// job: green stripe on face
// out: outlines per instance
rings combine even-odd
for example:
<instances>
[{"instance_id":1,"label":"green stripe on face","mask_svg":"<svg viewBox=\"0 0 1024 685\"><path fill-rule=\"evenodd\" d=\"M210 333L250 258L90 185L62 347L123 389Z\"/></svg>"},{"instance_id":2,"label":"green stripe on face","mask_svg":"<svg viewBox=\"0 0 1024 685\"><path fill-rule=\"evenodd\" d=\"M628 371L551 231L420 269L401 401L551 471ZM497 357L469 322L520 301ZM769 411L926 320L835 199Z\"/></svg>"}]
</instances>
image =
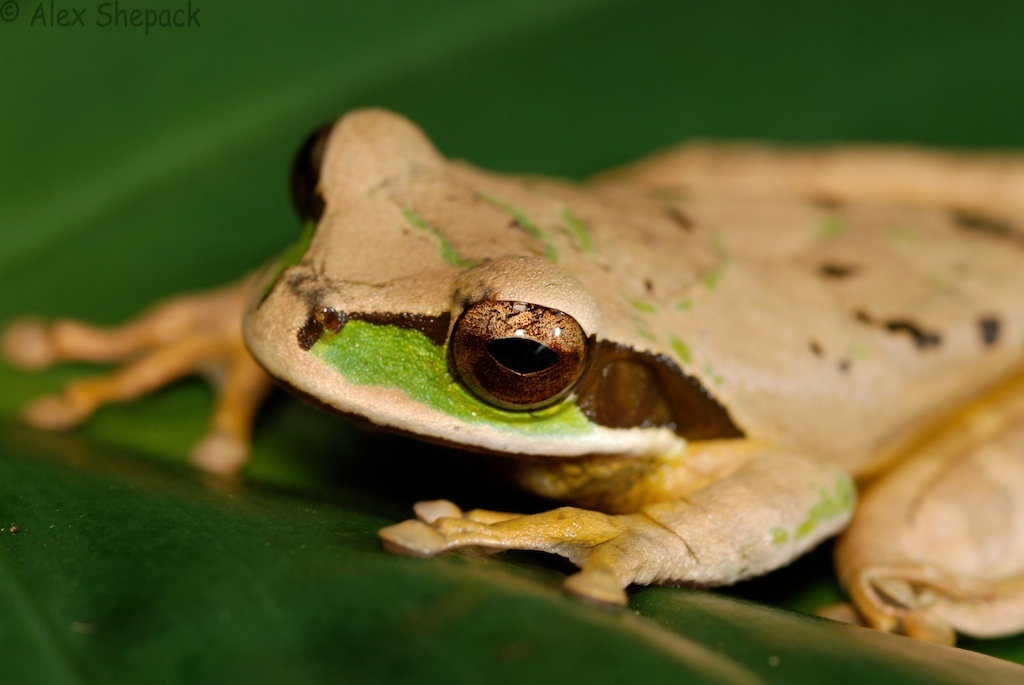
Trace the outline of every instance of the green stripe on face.
<instances>
[{"instance_id":1,"label":"green stripe on face","mask_svg":"<svg viewBox=\"0 0 1024 685\"><path fill-rule=\"evenodd\" d=\"M411 225L432 235L439 240L442 259L449 264L460 267L472 267L479 263L475 260L463 258L456 250L447 237L439 230L414 211L406 208L402 210L404 215Z\"/></svg>"},{"instance_id":2,"label":"green stripe on face","mask_svg":"<svg viewBox=\"0 0 1024 685\"><path fill-rule=\"evenodd\" d=\"M444 347L436 345L420 331L389 325L377 325L358 320L351 320L336 333L324 332L310 351L353 384L400 390L412 400L466 423L487 425L501 431L527 436L573 437L589 434L595 427L582 413L571 398L550 407L531 412L515 412L499 409L483 403L452 378L449 373Z\"/></svg>"},{"instance_id":3,"label":"green stripe on face","mask_svg":"<svg viewBox=\"0 0 1024 685\"><path fill-rule=\"evenodd\" d=\"M594 242L588 229L584 222L579 218L569 209L565 209L562 213L562 218L566 223L571 232L573 240L578 249L586 253L591 253L595 252Z\"/></svg>"},{"instance_id":4,"label":"green stripe on face","mask_svg":"<svg viewBox=\"0 0 1024 685\"><path fill-rule=\"evenodd\" d=\"M521 210L499 199L489 195L480 195L481 199L507 212L519 228L544 244L544 251L546 259L552 263L557 264L559 259L558 251L552 240L551 236L541 228Z\"/></svg>"}]
</instances>

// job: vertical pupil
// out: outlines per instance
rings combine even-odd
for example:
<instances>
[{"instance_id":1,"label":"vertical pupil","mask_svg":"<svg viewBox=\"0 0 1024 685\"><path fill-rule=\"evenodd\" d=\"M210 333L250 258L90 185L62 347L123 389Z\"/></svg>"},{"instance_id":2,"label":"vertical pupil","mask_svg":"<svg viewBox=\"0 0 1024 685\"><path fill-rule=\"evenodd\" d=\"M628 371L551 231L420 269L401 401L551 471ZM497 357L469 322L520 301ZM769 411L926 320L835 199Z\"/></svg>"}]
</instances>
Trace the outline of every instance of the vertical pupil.
<instances>
[{"instance_id":1,"label":"vertical pupil","mask_svg":"<svg viewBox=\"0 0 1024 685\"><path fill-rule=\"evenodd\" d=\"M487 343L488 352L499 364L519 374L527 374L540 372L554 366L558 361L558 355L548 347L538 342L521 338L500 338Z\"/></svg>"}]
</instances>

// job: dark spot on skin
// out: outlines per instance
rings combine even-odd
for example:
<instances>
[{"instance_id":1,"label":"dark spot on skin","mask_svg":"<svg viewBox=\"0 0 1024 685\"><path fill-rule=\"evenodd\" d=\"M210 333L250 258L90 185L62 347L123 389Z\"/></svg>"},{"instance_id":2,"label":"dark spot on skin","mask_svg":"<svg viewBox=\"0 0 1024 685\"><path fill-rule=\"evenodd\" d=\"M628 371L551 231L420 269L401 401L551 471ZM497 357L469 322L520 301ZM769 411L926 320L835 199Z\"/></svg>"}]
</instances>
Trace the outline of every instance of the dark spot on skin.
<instances>
[{"instance_id":1,"label":"dark spot on skin","mask_svg":"<svg viewBox=\"0 0 1024 685\"><path fill-rule=\"evenodd\" d=\"M645 279L644 284L645 289L647 293L652 294L654 290L653 282L649 279Z\"/></svg>"},{"instance_id":2,"label":"dark spot on skin","mask_svg":"<svg viewBox=\"0 0 1024 685\"><path fill-rule=\"evenodd\" d=\"M921 329L917 324L907 320L891 320L884 322L885 329L891 332L906 333L911 336L916 347L923 349L940 346L941 342L941 335Z\"/></svg>"},{"instance_id":3,"label":"dark spot on skin","mask_svg":"<svg viewBox=\"0 0 1024 685\"><path fill-rule=\"evenodd\" d=\"M448 311L436 316L405 313L367 313L357 312L349 313L341 312L331 307L313 307L311 315L297 333L298 344L302 350L310 350L326 330L337 334L347 322L354 320L364 321L376 325L385 325L418 331L426 336L436 345L443 345L446 341L450 325L451 316Z\"/></svg>"},{"instance_id":4,"label":"dark spot on skin","mask_svg":"<svg viewBox=\"0 0 1024 685\"><path fill-rule=\"evenodd\" d=\"M808 202L813 205L820 208L831 211L835 211L841 209L843 206L843 201L837 197L823 194L815 194L808 197Z\"/></svg>"},{"instance_id":5,"label":"dark spot on skin","mask_svg":"<svg viewBox=\"0 0 1024 685\"><path fill-rule=\"evenodd\" d=\"M839 361L838 366L839 371L843 373L847 373L851 367L851 363L849 359L843 359Z\"/></svg>"},{"instance_id":6,"label":"dark spot on skin","mask_svg":"<svg viewBox=\"0 0 1024 685\"><path fill-rule=\"evenodd\" d=\"M974 232L1009 241L1024 248L1024 232L1007 221L1002 220L969 212L954 210L951 213L952 219L956 226L966 231Z\"/></svg>"},{"instance_id":7,"label":"dark spot on skin","mask_svg":"<svg viewBox=\"0 0 1024 685\"><path fill-rule=\"evenodd\" d=\"M312 305L320 296L319 291L322 290L322 286L318 286L319 278L315 272L308 270L303 270L297 273L289 273L287 277L286 283L291 293L298 297L305 299Z\"/></svg>"},{"instance_id":8,"label":"dark spot on skin","mask_svg":"<svg viewBox=\"0 0 1024 685\"><path fill-rule=\"evenodd\" d=\"M982 317L978 322L982 343L987 347L991 347L997 343L1000 335L1001 325L1000 320L995 317Z\"/></svg>"},{"instance_id":9,"label":"dark spot on skin","mask_svg":"<svg viewBox=\"0 0 1024 685\"><path fill-rule=\"evenodd\" d=\"M323 331L322 325L315 316L310 316L297 333L297 341L300 348L306 351L310 350L320 337Z\"/></svg>"},{"instance_id":10,"label":"dark spot on skin","mask_svg":"<svg viewBox=\"0 0 1024 685\"><path fill-rule=\"evenodd\" d=\"M744 435L732 420L728 412L697 379L683 372L668 356L639 352L626 346L606 341L595 341L589 368L576 390L578 406L590 420L600 425L616 428L645 428L666 427L688 440L740 438Z\"/></svg>"},{"instance_id":11,"label":"dark spot on skin","mask_svg":"<svg viewBox=\"0 0 1024 685\"><path fill-rule=\"evenodd\" d=\"M400 312L390 313L384 312L366 313L356 312L347 314L347 320L358 320L377 325L385 325L418 331L423 334L436 345L443 345L446 341L450 327L451 316L448 311L438 315L417 314Z\"/></svg>"},{"instance_id":12,"label":"dark spot on skin","mask_svg":"<svg viewBox=\"0 0 1024 685\"><path fill-rule=\"evenodd\" d=\"M647 196L654 200L670 202L684 200L689 192L684 185L676 185L674 186L665 186L654 188L647 193Z\"/></svg>"},{"instance_id":13,"label":"dark spot on skin","mask_svg":"<svg viewBox=\"0 0 1024 685\"><path fill-rule=\"evenodd\" d=\"M670 219L676 223L679 227L688 232L692 232L695 224L692 218L678 207L674 205L670 205L668 208L668 215Z\"/></svg>"},{"instance_id":14,"label":"dark spot on skin","mask_svg":"<svg viewBox=\"0 0 1024 685\"><path fill-rule=\"evenodd\" d=\"M855 275L859 272L861 267L857 265L847 264L842 264L834 262L824 262L819 267L819 273L826 278L841 279Z\"/></svg>"},{"instance_id":15,"label":"dark spot on skin","mask_svg":"<svg viewBox=\"0 0 1024 685\"><path fill-rule=\"evenodd\" d=\"M909 319L898 318L883 320L876 320L864 310L856 310L853 315L857 321L869 325L875 326L892 333L901 333L909 335L915 346L921 350L937 347L941 344L941 335L936 332L926 330Z\"/></svg>"},{"instance_id":16,"label":"dark spot on skin","mask_svg":"<svg viewBox=\"0 0 1024 685\"><path fill-rule=\"evenodd\" d=\"M816 356L822 356L824 352L822 347L819 342L815 340L811 340L809 343L810 351Z\"/></svg>"}]
</instances>

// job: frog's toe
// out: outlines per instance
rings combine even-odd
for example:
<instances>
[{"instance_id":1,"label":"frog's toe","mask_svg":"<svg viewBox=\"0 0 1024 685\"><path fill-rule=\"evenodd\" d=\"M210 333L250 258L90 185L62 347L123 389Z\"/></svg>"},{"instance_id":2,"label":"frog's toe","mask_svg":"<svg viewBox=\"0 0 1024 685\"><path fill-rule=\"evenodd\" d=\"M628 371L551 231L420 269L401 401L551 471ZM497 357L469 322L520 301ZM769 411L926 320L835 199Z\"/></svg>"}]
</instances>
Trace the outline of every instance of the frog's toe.
<instances>
[{"instance_id":1,"label":"frog's toe","mask_svg":"<svg viewBox=\"0 0 1024 685\"><path fill-rule=\"evenodd\" d=\"M953 646L956 641L956 632L950 622L930 611L908 611L903 618L903 634L921 640L944 645Z\"/></svg>"},{"instance_id":2,"label":"frog's toe","mask_svg":"<svg viewBox=\"0 0 1024 685\"><path fill-rule=\"evenodd\" d=\"M629 600L627 594L613 573L585 569L568 577L563 584L563 589L569 594L581 599L603 605L618 606L625 606Z\"/></svg>"},{"instance_id":3,"label":"frog's toe","mask_svg":"<svg viewBox=\"0 0 1024 685\"><path fill-rule=\"evenodd\" d=\"M460 518L464 515L460 508L453 503L447 500L418 501L413 508L418 520L426 524L432 524L439 519L445 517L456 518Z\"/></svg>"},{"instance_id":4,"label":"frog's toe","mask_svg":"<svg viewBox=\"0 0 1024 685\"><path fill-rule=\"evenodd\" d=\"M20 413L21 420L31 426L45 430L66 430L79 424L91 415L95 408L95 404L79 394L70 390L62 394L42 396L23 408Z\"/></svg>"},{"instance_id":5,"label":"frog's toe","mask_svg":"<svg viewBox=\"0 0 1024 685\"><path fill-rule=\"evenodd\" d=\"M944 573L931 566L911 565L875 565L863 568L856 574L849 590L857 610L867 625L878 629L945 645L955 645L957 616L960 607L984 605L992 593L986 584L973 582Z\"/></svg>"},{"instance_id":6,"label":"frog's toe","mask_svg":"<svg viewBox=\"0 0 1024 685\"><path fill-rule=\"evenodd\" d=\"M950 623L927 609L921 610L904 610L895 614L883 611L881 617L878 610L869 608L866 613L874 613L875 627L884 626L891 632L895 632L924 641L946 645L954 645L956 638L955 631ZM819 616L843 623L860 626L869 625L853 605L846 603L838 603L818 608L815 613Z\"/></svg>"},{"instance_id":7,"label":"frog's toe","mask_svg":"<svg viewBox=\"0 0 1024 685\"><path fill-rule=\"evenodd\" d=\"M383 528L378 533L384 549L390 552L410 556L432 556L446 550L448 546L445 537L428 524L418 520L407 520L407 521Z\"/></svg>"},{"instance_id":8,"label":"frog's toe","mask_svg":"<svg viewBox=\"0 0 1024 685\"><path fill-rule=\"evenodd\" d=\"M250 449L248 441L230 433L219 431L209 433L194 446L190 456L190 464L208 473L226 476L232 476L238 474L248 461Z\"/></svg>"},{"instance_id":9,"label":"frog's toe","mask_svg":"<svg viewBox=\"0 0 1024 685\"><path fill-rule=\"evenodd\" d=\"M49 335L47 326L43 320L34 318L26 318L13 321L3 329L2 348L4 356L16 367L26 370L41 370L53 364L56 360L56 351Z\"/></svg>"}]
</instances>

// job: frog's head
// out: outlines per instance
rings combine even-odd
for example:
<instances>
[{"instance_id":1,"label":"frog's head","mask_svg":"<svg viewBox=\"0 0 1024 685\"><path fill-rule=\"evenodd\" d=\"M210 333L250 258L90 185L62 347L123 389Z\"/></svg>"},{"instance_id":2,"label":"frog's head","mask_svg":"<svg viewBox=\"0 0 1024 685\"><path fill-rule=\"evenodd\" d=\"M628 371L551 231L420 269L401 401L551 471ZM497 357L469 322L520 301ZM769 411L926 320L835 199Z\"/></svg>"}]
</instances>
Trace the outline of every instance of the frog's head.
<instances>
[{"instance_id":1,"label":"frog's head","mask_svg":"<svg viewBox=\"0 0 1024 685\"><path fill-rule=\"evenodd\" d=\"M255 358L277 379L302 396L335 411L429 439L490 452L565 456L595 453L642 453L678 442L676 433L646 416L630 425L612 425L610 404L635 403L652 372L633 366L602 338L602 310L571 270L572 236L548 227L542 218L565 212L562 202L530 183L489 174L443 159L416 126L394 114L373 110L354 112L316 134L300 151L293 188L297 207L308 223L303 239L280 260L265 270L246 315L245 338Z\"/></svg>"}]
</instances>

